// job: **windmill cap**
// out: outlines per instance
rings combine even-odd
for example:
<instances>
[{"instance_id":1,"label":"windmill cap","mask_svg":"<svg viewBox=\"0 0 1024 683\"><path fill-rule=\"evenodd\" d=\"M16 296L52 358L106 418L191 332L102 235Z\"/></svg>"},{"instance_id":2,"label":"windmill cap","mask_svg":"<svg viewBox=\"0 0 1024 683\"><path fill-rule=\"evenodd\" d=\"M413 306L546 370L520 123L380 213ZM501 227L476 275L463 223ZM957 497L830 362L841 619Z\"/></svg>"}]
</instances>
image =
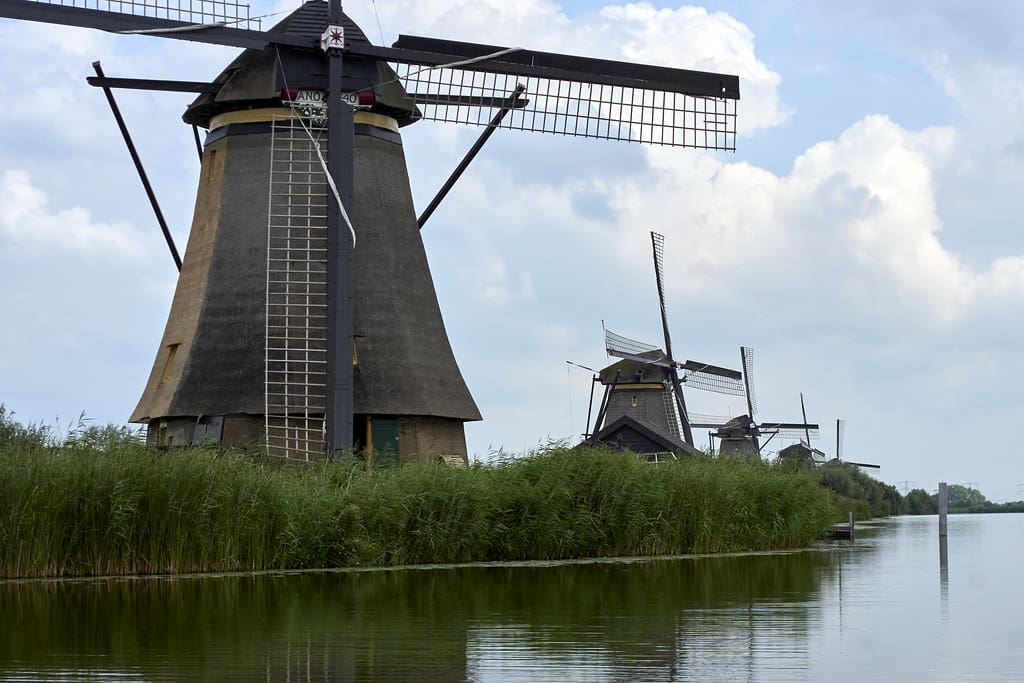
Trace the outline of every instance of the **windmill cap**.
<instances>
[{"instance_id":1,"label":"windmill cap","mask_svg":"<svg viewBox=\"0 0 1024 683\"><path fill-rule=\"evenodd\" d=\"M321 0L311 0L298 8L268 31L309 39L310 49L270 45L264 49L246 49L212 81L221 87L216 94L203 93L188 106L183 116L185 123L208 128L212 117L231 111L281 106L283 91L296 89L327 91L328 59L319 46L320 37L327 23L328 4ZM419 111L398 80L397 75L385 62L346 56L342 91L362 93L364 102L372 100L371 111L395 118L401 127L419 119ZM342 15L346 47L371 44L364 32L346 15Z\"/></svg>"}]
</instances>

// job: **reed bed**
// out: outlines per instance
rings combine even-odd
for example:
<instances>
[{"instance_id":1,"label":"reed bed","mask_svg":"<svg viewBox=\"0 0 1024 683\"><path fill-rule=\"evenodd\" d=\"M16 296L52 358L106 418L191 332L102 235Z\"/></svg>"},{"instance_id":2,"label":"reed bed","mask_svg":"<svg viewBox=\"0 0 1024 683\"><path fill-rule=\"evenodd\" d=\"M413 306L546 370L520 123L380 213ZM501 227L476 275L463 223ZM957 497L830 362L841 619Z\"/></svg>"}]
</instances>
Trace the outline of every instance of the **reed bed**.
<instances>
[{"instance_id":1,"label":"reed bed","mask_svg":"<svg viewBox=\"0 0 1024 683\"><path fill-rule=\"evenodd\" d=\"M804 547L820 538L833 520L830 495L810 474L768 466L701 458L651 465L629 455L600 449L551 449L501 464L454 468L440 464L415 464L367 473L355 460L304 467L286 466L257 457L203 449L157 452L135 443L116 443L104 449L80 444L58 447L20 441L0 445L0 577L78 576L397 565L408 564L726 552Z\"/></svg>"}]
</instances>

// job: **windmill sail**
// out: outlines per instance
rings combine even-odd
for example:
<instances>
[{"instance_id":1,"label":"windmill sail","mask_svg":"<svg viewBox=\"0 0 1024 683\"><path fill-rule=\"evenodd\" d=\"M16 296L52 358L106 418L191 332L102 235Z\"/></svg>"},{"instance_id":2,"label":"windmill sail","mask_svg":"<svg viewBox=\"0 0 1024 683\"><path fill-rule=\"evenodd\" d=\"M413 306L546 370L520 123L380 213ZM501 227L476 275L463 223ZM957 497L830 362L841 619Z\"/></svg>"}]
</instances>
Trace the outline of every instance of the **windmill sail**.
<instances>
[{"instance_id":1,"label":"windmill sail","mask_svg":"<svg viewBox=\"0 0 1024 683\"><path fill-rule=\"evenodd\" d=\"M752 418L756 416L758 408L753 381L753 349L749 347L741 347L741 360L743 368L743 375L746 392L748 408L748 415Z\"/></svg>"},{"instance_id":2,"label":"windmill sail","mask_svg":"<svg viewBox=\"0 0 1024 683\"><path fill-rule=\"evenodd\" d=\"M180 22L187 25L223 25L258 31L261 26L261 19L251 17L249 4L225 0L206 0L183 3L177 0L91 0L5 0L4 4L17 8L21 6L46 5L57 8L52 16L60 17L63 13L69 16L100 17L113 14ZM97 28L97 19L93 18L86 26ZM46 21L53 24L51 16L47 16ZM28 12L27 8L20 11Z\"/></svg>"},{"instance_id":3,"label":"windmill sail","mask_svg":"<svg viewBox=\"0 0 1024 683\"><path fill-rule=\"evenodd\" d=\"M734 370L696 361L689 360L675 364L681 371L683 381L687 387L727 395L744 396L744 389L740 372ZM665 352L657 346L634 340L605 329L605 340L606 352L610 356L652 364L666 368L671 367Z\"/></svg>"},{"instance_id":4,"label":"windmill sail","mask_svg":"<svg viewBox=\"0 0 1024 683\"><path fill-rule=\"evenodd\" d=\"M420 105L419 115L427 120L488 126L491 108L497 107L519 85L525 86L526 100L499 124L505 129L713 150L735 150L739 78L728 75L454 41L403 35L388 49L359 41L347 46L349 55L389 62L411 98ZM140 34L257 49L272 44L314 50L319 42L314 38L260 31L260 19L250 17L248 4L222 0L182 3L169 0L146 2L135 0L4 0L0 5L0 17L94 28L117 33Z\"/></svg>"},{"instance_id":5,"label":"windmill sail","mask_svg":"<svg viewBox=\"0 0 1024 683\"><path fill-rule=\"evenodd\" d=\"M665 352L656 346L628 338L605 329L605 341L606 351L608 355L624 359L634 360L667 368L670 366Z\"/></svg>"},{"instance_id":6,"label":"windmill sail","mask_svg":"<svg viewBox=\"0 0 1024 683\"><path fill-rule=\"evenodd\" d=\"M489 112L453 107L447 103L452 97L498 101L519 85L524 85L528 102L514 111L501 123L501 127L516 130L706 149L735 150L738 80L717 74L662 67L640 66L622 62L401 35L393 47L404 50L403 63L392 63L408 92L421 104L423 119L485 126L489 121ZM441 64L458 64L487 55L497 55L480 63L438 68Z\"/></svg>"},{"instance_id":7,"label":"windmill sail","mask_svg":"<svg viewBox=\"0 0 1024 683\"><path fill-rule=\"evenodd\" d=\"M728 423L732 418L726 416L691 412L690 415L691 423L691 427L701 429L715 429Z\"/></svg>"},{"instance_id":8,"label":"windmill sail","mask_svg":"<svg viewBox=\"0 0 1024 683\"><path fill-rule=\"evenodd\" d=\"M744 388L738 371L690 360L688 360L678 366L682 369L682 380L688 387L721 394L739 396L744 396Z\"/></svg>"},{"instance_id":9,"label":"windmill sail","mask_svg":"<svg viewBox=\"0 0 1024 683\"><path fill-rule=\"evenodd\" d=\"M803 440L806 436L813 440L818 438L820 434L820 429L818 424L810 423L784 423L780 422L772 423L760 423L758 427L761 433L777 434L780 438L791 439L798 439Z\"/></svg>"},{"instance_id":10,"label":"windmill sail","mask_svg":"<svg viewBox=\"0 0 1024 683\"><path fill-rule=\"evenodd\" d=\"M246 48L262 48L270 44L310 48L315 46L310 40L260 31L260 19L249 17L249 8L246 4L216 0L182 3L171 0L145 2L134 0L3 0L0 4L0 17L78 27L82 27L129 35L145 35Z\"/></svg>"}]
</instances>

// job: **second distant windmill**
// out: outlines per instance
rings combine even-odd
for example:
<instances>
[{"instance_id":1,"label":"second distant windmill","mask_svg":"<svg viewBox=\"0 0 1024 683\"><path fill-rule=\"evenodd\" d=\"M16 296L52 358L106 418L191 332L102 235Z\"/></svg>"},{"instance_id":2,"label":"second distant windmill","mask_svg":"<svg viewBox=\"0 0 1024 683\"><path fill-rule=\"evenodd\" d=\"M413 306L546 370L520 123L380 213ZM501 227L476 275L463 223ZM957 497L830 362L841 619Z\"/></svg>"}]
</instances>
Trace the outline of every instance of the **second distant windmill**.
<instances>
[{"instance_id":1,"label":"second distant windmill","mask_svg":"<svg viewBox=\"0 0 1024 683\"><path fill-rule=\"evenodd\" d=\"M665 349L604 330L607 355L623 359L601 370L598 376L605 390L591 438L600 442L627 425L635 432L653 430L646 439L659 437L668 445L674 440L692 452L694 444L691 421L687 410L683 386L719 393L738 396L745 395L740 371L691 360L681 362L675 361L667 317L664 281L664 235L651 231L651 240ZM645 440L634 434L639 441Z\"/></svg>"}]
</instances>

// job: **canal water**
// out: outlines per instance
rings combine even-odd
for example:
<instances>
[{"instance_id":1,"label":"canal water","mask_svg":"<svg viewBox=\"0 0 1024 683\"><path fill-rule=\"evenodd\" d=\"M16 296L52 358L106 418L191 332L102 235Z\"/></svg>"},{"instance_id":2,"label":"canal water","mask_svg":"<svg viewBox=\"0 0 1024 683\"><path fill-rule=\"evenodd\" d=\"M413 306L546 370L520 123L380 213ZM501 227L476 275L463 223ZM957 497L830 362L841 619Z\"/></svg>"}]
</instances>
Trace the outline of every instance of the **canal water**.
<instances>
[{"instance_id":1,"label":"canal water","mask_svg":"<svg viewBox=\"0 0 1024 683\"><path fill-rule=\"evenodd\" d=\"M894 518L860 531L855 544L839 543L803 552L602 562L321 573L0 583L0 680L247 681L674 681L1024 681L1024 644L1021 573L1024 515L950 516L948 572L939 568L936 517Z\"/></svg>"}]
</instances>

